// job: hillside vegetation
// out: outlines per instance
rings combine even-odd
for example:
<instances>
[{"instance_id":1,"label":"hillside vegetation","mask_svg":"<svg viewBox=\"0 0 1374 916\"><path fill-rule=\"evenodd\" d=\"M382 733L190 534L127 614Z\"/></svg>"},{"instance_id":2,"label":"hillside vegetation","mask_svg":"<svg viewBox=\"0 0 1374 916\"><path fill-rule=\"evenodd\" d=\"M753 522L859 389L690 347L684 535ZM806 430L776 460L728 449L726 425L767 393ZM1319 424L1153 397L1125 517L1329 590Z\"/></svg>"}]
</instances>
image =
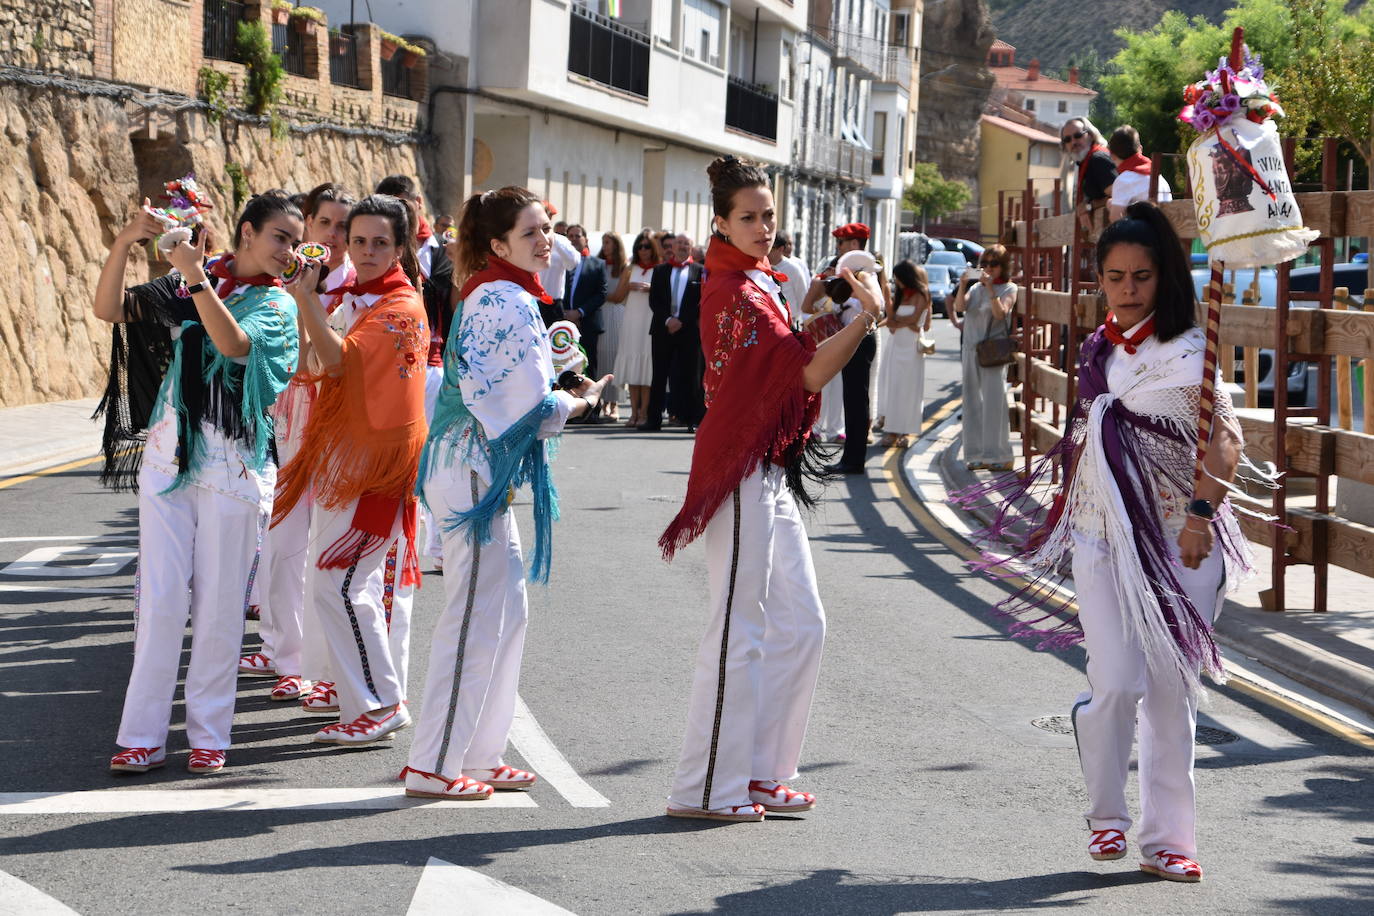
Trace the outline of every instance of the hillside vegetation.
<instances>
[{"instance_id":1,"label":"hillside vegetation","mask_svg":"<svg viewBox=\"0 0 1374 916\"><path fill-rule=\"evenodd\" d=\"M1095 50L1102 61L1110 59L1123 45L1112 33L1121 26L1140 31L1154 26L1167 9L1176 9L1190 16L1201 15L1213 22L1220 23L1226 10L1235 5L1232 0L1100 0L1086 5L1080 0L987 0L997 37L1017 47L1016 64L1024 67L1035 57L1046 71L1058 71L1069 66L1071 56L1081 56Z\"/></svg>"}]
</instances>

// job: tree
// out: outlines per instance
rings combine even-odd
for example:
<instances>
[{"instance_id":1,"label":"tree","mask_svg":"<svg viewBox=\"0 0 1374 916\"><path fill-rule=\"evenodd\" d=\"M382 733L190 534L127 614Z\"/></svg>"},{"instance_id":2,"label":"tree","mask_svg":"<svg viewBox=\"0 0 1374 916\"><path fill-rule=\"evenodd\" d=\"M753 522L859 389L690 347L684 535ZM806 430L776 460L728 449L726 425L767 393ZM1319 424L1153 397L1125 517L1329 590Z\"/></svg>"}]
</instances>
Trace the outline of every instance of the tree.
<instances>
[{"instance_id":1,"label":"tree","mask_svg":"<svg viewBox=\"0 0 1374 916\"><path fill-rule=\"evenodd\" d=\"M918 161L913 170L913 177L904 194L904 204L921 215L923 227L927 218L936 218L962 209L971 197L971 189L961 181L944 179L935 163Z\"/></svg>"},{"instance_id":2,"label":"tree","mask_svg":"<svg viewBox=\"0 0 1374 916\"><path fill-rule=\"evenodd\" d=\"M1374 27L1374 12L1367 3L1357 16L1345 15L1341 0L1287 0L1291 10L1294 50L1287 93L1280 96L1289 115L1286 133L1301 136L1334 136L1345 140L1361 155L1367 169L1374 165L1374 78L1374 43L1370 42Z\"/></svg>"}]
</instances>

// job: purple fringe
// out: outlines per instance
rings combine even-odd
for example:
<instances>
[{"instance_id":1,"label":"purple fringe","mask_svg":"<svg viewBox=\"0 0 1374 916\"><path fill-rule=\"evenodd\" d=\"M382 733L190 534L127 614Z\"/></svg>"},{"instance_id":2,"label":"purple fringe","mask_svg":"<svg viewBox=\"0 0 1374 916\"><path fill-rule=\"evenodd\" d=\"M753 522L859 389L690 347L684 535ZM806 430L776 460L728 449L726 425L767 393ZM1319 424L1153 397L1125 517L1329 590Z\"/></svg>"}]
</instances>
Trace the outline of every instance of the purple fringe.
<instances>
[{"instance_id":1,"label":"purple fringe","mask_svg":"<svg viewBox=\"0 0 1374 916\"><path fill-rule=\"evenodd\" d=\"M1181 586L1174 571L1173 552L1155 508L1151 486L1157 482L1191 491L1192 480L1171 479L1164 469L1151 464L1139 437L1148 431L1188 447L1193 444L1171 427L1131 412L1117 400L1104 416L1103 441L1112 475L1132 523L1134 543L1168 629L1190 665L1210 671L1221 671L1222 661L1208 624L1202 619ZM1059 443L1035 462L1024 477L1012 471L951 494L950 503L967 508L993 503L998 507L991 523L974 534L977 545L999 544L1013 548L1010 557L1000 557L987 550L968 566L1000 580L1026 575L1013 564L1034 554L1034 548L1050 535L1060 518L1045 510L1036 496L1053 488L1052 472L1070 464L1070 457L1082 446L1083 435L1074 436L1080 420L1085 421L1094 398L1108 391L1105 366L1112 349L1100 329L1085 341L1079 366L1078 397ZM1032 572L1025 585L996 605L998 615L1012 621L1007 633L1014 638L1038 640L1036 649L1055 651L1071 648L1084 638L1076 619L1049 607L1052 593L1070 576L1064 562ZM1213 526L1226 557L1236 562L1245 556L1240 544L1231 543L1230 526L1218 525ZM1067 500L1070 479L1066 474L1057 486L1056 501Z\"/></svg>"}]
</instances>

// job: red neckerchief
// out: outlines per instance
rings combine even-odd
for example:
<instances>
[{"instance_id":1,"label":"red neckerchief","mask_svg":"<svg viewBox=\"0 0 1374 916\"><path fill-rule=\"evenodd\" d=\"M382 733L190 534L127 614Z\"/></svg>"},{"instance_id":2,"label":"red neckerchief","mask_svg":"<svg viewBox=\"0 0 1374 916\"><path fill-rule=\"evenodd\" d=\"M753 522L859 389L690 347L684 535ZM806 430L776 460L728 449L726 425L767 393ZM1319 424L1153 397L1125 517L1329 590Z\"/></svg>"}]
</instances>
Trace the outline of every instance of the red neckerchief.
<instances>
[{"instance_id":1,"label":"red neckerchief","mask_svg":"<svg viewBox=\"0 0 1374 916\"><path fill-rule=\"evenodd\" d=\"M423 246L426 241L433 235L432 229L422 215L419 219L419 225L416 232L416 236L417 246Z\"/></svg>"},{"instance_id":2,"label":"red neckerchief","mask_svg":"<svg viewBox=\"0 0 1374 916\"><path fill-rule=\"evenodd\" d=\"M1083 197L1083 190L1088 166L1093 156L1100 152L1107 153L1107 148L1100 144L1094 144L1079 164L1078 169L1075 191L1075 203L1081 202Z\"/></svg>"},{"instance_id":3,"label":"red neckerchief","mask_svg":"<svg viewBox=\"0 0 1374 916\"><path fill-rule=\"evenodd\" d=\"M580 250L581 256L585 258L590 256L589 248L585 247Z\"/></svg>"},{"instance_id":4,"label":"red neckerchief","mask_svg":"<svg viewBox=\"0 0 1374 916\"><path fill-rule=\"evenodd\" d=\"M1109 313L1104 326L1104 332L1108 340L1114 345L1123 346L1128 354L1136 354L1138 346L1154 333L1155 325L1155 318L1152 313L1146 320L1142 322L1128 335L1120 329L1114 313Z\"/></svg>"},{"instance_id":5,"label":"red neckerchief","mask_svg":"<svg viewBox=\"0 0 1374 916\"><path fill-rule=\"evenodd\" d=\"M635 266L641 269L650 270L658 266L659 262L653 261L646 262L640 259L635 262Z\"/></svg>"},{"instance_id":6,"label":"red neckerchief","mask_svg":"<svg viewBox=\"0 0 1374 916\"><path fill-rule=\"evenodd\" d=\"M494 255L488 255L487 267L473 274L465 283L460 293L460 300L465 300L476 287L484 283L502 280L515 282L542 304L551 304L554 300L546 291L537 275L517 267L509 262Z\"/></svg>"},{"instance_id":7,"label":"red neckerchief","mask_svg":"<svg viewBox=\"0 0 1374 916\"><path fill-rule=\"evenodd\" d=\"M1149 177L1151 170L1151 160L1143 155L1141 152L1137 152L1125 159L1118 165L1117 170L1118 174L1123 174L1127 172L1135 172Z\"/></svg>"},{"instance_id":8,"label":"red neckerchief","mask_svg":"<svg viewBox=\"0 0 1374 916\"><path fill-rule=\"evenodd\" d=\"M403 288L414 288L398 262L397 261L388 271L377 277L365 282L358 282L356 274L350 282L335 290L341 302L344 295L352 294L356 297L371 295L384 295Z\"/></svg>"},{"instance_id":9,"label":"red neckerchief","mask_svg":"<svg viewBox=\"0 0 1374 916\"><path fill-rule=\"evenodd\" d=\"M282 286L281 278L267 274L240 277L233 274L229 268L234 259L234 255L225 255L209 264L208 273L221 281L216 292L217 296L222 300L226 297L239 285L258 286Z\"/></svg>"},{"instance_id":10,"label":"red neckerchief","mask_svg":"<svg viewBox=\"0 0 1374 916\"><path fill-rule=\"evenodd\" d=\"M674 269L688 266L694 263L694 259L690 256L686 260L680 262L673 258L669 258L668 262Z\"/></svg>"},{"instance_id":11,"label":"red neckerchief","mask_svg":"<svg viewBox=\"0 0 1374 916\"><path fill-rule=\"evenodd\" d=\"M345 255L340 267L335 269L343 271L343 280L332 289L328 289L325 293L321 294L321 300L325 305L327 313L332 313L343 300L343 293L350 286L356 283L356 270L350 258Z\"/></svg>"},{"instance_id":12,"label":"red neckerchief","mask_svg":"<svg viewBox=\"0 0 1374 916\"><path fill-rule=\"evenodd\" d=\"M775 281L782 283L788 279L787 274L774 270L766 258L760 259L752 259L731 243L713 237L708 245L705 268L709 271L727 271L736 270L741 271L758 270L772 277Z\"/></svg>"}]
</instances>

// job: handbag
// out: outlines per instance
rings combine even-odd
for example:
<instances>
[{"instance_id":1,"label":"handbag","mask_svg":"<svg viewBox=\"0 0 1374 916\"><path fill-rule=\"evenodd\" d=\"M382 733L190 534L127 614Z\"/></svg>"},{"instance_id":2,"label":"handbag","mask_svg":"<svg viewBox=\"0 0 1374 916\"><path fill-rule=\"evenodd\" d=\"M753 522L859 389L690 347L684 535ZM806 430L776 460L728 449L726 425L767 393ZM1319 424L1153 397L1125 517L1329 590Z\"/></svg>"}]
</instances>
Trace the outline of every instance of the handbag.
<instances>
[{"instance_id":1,"label":"handbag","mask_svg":"<svg viewBox=\"0 0 1374 916\"><path fill-rule=\"evenodd\" d=\"M923 355L933 355L936 351L936 342L934 338L923 335L918 335L918 343L920 351Z\"/></svg>"},{"instance_id":2,"label":"handbag","mask_svg":"<svg viewBox=\"0 0 1374 916\"><path fill-rule=\"evenodd\" d=\"M1002 366L1014 362L1019 348L1019 344L1016 338L1008 336L1000 336L986 339L976 344L976 355L980 366L989 368Z\"/></svg>"}]
</instances>

